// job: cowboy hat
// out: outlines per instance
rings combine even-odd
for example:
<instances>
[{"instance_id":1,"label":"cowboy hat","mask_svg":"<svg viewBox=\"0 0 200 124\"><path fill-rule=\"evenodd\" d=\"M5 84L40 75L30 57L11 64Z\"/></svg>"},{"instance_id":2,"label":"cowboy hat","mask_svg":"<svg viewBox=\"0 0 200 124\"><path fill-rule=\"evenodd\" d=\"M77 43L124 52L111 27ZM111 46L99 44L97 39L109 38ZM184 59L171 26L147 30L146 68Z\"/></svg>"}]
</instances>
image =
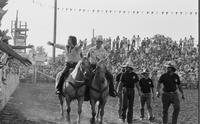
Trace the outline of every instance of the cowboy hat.
<instances>
[{"instance_id":1,"label":"cowboy hat","mask_svg":"<svg viewBox=\"0 0 200 124\"><path fill-rule=\"evenodd\" d=\"M102 35L98 35L96 38L96 42L100 42L99 41L103 43L103 36Z\"/></svg>"},{"instance_id":2,"label":"cowboy hat","mask_svg":"<svg viewBox=\"0 0 200 124\"><path fill-rule=\"evenodd\" d=\"M167 67L167 68L171 68L173 71L174 73L176 70L177 69L173 66L175 65L172 65L170 62Z\"/></svg>"},{"instance_id":3,"label":"cowboy hat","mask_svg":"<svg viewBox=\"0 0 200 124\"><path fill-rule=\"evenodd\" d=\"M125 66L133 69L134 67L133 63L132 63L131 59L129 59L126 64Z\"/></svg>"},{"instance_id":4,"label":"cowboy hat","mask_svg":"<svg viewBox=\"0 0 200 124\"><path fill-rule=\"evenodd\" d=\"M175 64L176 63L172 61L168 61L165 65L167 68L171 68L174 72L176 71Z\"/></svg>"}]
</instances>

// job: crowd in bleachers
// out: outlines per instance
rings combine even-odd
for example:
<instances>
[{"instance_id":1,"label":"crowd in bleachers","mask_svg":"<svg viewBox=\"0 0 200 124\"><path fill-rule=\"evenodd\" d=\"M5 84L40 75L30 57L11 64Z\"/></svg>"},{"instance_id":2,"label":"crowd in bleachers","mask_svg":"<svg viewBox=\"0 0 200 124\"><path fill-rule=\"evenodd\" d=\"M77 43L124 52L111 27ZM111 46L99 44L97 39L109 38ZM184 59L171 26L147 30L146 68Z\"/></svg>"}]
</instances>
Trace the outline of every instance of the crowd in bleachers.
<instances>
[{"instance_id":1,"label":"crowd in bleachers","mask_svg":"<svg viewBox=\"0 0 200 124\"><path fill-rule=\"evenodd\" d=\"M195 46L195 42L193 37L191 36L187 38L181 39L179 41L175 41L170 38L163 35L156 35L151 38L144 38L142 41L139 35L137 35L129 39L125 37L120 38L119 35L116 39L106 38L104 40L104 46L106 50L110 53L109 66L109 70L110 68L115 76L118 73L121 67L127 60L131 58L131 59L134 64L134 71L139 74L142 70L146 69L150 70L152 77L159 77L165 70L165 66L167 62L172 61L175 63L177 71L176 71L180 76L183 83L190 83L197 84L198 66L198 53L197 46ZM50 61L47 65L43 65L38 68L40 71L49 75L55 77L57 73L63 69L64 65L64 55L56 56L56 62L54 63ZM86 51L92 46L94 46L95 42L95 38L92 39L92 44L84 47L84 51Z\"/></svg>"}]
</instances>

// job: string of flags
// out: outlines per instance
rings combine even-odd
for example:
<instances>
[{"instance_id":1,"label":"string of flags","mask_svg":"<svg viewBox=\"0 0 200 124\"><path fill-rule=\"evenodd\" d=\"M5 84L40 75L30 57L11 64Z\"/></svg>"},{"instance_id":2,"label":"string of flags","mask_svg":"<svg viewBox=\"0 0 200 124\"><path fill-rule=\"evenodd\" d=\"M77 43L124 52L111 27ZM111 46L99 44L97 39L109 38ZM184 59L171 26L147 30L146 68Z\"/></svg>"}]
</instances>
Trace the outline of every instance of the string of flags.
<instances>
[{"instance_id":1,"label":"string of flags","mask_svg":"<svg viewBox=\"0 0 200 124\"><path fill-rule=\"evenodd\" d=\"M133 14L140 15L138 14L154 15L198 15L198 12L196 11L148 11L132 10L113 10L109 9L105 10L99 9L93 9L77 8L62 8L58 7L57 9L58 11L73 12L91 13L95 14L93 13L97 13L101 14L99 13L112 14ZM42 7L53 8L54 8L54 6L48 5L40 2L36 0L33 0L33 3L38 5Z\"/></svg>"}]
</instances>

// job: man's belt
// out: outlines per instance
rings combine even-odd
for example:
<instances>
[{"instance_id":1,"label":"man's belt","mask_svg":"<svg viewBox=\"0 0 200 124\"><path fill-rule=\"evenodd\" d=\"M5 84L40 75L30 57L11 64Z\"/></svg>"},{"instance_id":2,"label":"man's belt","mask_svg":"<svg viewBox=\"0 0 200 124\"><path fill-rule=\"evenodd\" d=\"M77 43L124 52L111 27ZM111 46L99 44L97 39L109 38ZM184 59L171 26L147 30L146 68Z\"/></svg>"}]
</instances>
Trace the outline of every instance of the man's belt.
<instances>
[{"instance_id":1,"label":"man's belt","mask_svg":"<svg viewBox=\"0 0 200 124\"><path fill-rule=\"evenodd\" d=\"M164 93L168 93L173 94L177 93L177 91L171 92L165 92L164 90Z\"/></svg>"}]
</instances>

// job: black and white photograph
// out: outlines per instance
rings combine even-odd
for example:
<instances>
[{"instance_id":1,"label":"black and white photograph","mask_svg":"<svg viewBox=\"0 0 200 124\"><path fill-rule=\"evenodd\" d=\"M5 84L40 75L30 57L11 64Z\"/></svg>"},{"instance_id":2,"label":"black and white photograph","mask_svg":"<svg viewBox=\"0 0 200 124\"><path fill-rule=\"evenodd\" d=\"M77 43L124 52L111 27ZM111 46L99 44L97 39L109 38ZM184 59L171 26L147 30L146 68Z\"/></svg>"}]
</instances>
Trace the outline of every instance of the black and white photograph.
<instances>
[{"instance_id":1,"label":"black and white photograph","mask_svg":"<svg viewBox=\"0 0 200 124\"><path fill-rule=\"evenodd\" d=\"M200 103L199 77L200 69L199 20L199 15L198 0L0 0L0 124L200 124Z\"/></svg>"}]
</instances>

